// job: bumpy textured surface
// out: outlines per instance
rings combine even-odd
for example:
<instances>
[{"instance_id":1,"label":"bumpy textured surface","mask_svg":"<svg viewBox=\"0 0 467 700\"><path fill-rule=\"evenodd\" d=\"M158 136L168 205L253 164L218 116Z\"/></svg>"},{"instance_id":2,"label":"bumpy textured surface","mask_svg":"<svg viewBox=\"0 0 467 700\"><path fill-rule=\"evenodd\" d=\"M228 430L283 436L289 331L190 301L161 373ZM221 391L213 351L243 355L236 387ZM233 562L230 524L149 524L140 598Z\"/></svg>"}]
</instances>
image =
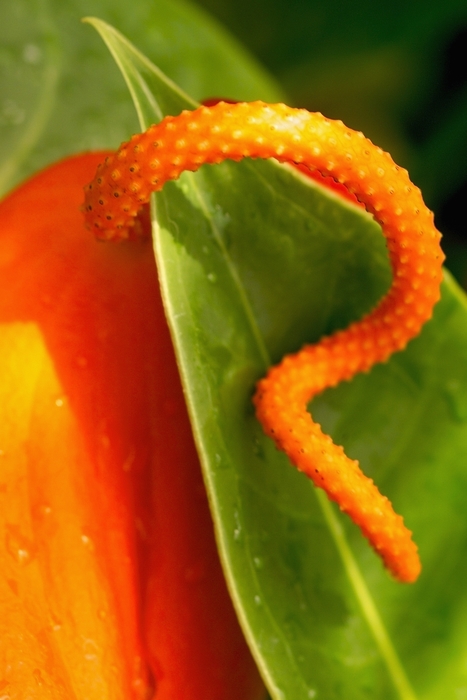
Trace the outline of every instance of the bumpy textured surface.
<instances>
[{"instance_id":1,"label":"bumpy textured surface","mask_svg":"<svg viewBox=\"0 0 467 700\"><path fill-rule=\"evenodd\" d=\"M305 165L344 184L357 197L380 224L386 239L393 272L393 283L388 293L374 310L360 321L286 358L259 382L254 400L258 417L266 431L297 467L307 475L354 520L396 578L407 583L416 580L421 569L417 549L401 517L395 513L389 501L361 471L357 462L349 459L313 421L306 407L311 398L321 391L368 369L376 362L383 362L395 351L402 349L428 319L439 296L443 255L440 248L440 235L418 189L410 182L407 171L397 166L389 155L376 147L360 133L352 131L341 122L327 119L320 114L262 102L231 104L222 103L166 118L143 134L134 136L100 167L94 181L86 187L85 214L89 226L102 239L120 239L138 235L134 217L153 191L160 190L168 179L176 179L185 170L196 170L205 163L218 163L226 159L275 157L278 161Z\"/></svg>"}]
</instances>

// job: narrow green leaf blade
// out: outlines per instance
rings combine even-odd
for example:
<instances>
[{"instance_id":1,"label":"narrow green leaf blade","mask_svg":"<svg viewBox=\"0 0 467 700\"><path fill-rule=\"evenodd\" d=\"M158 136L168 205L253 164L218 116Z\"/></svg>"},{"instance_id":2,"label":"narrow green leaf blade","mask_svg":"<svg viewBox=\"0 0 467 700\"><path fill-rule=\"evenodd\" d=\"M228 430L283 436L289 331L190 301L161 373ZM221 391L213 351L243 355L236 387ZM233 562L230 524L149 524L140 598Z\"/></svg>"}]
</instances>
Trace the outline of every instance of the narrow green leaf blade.
<instances>
[{"instance_id":1,"label":"narrow green leaf blade","mask_svg":"<svg viewBox=\"0 0 467 700\"><path fill-rule=\"evenodd\" d=\"M146 129L153 123L159 121L167 114L177 114L184 109L195 109L199 104L187 95L156 66L119 32L109 24L97 18L89 17L82 20L93 26L99 33L109 49L125 80L137 112L140 125L142 129Z\"/></svg>"}]
</instances>

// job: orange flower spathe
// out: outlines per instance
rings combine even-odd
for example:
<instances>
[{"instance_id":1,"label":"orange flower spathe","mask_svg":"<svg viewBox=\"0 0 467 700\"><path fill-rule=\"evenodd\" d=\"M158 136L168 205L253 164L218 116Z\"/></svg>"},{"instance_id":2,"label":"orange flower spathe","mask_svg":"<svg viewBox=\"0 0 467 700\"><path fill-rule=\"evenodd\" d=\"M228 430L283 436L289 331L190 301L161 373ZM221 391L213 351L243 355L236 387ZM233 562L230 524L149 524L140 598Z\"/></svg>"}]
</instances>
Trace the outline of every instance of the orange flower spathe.
<instances>
[{"instance_id":1,"label":"orange flower spathe","mask_svg":"<svg viewBox=\"0 0 467 700\"><path fill-rule=\"evenodd\" d=\"M107 153L76 156L49 167L19 187L0 203L0 391L0 696L14 700L150 700L157 685L157 700L261 700L265 690L240 630L225 585L218 558L207 501L161 301L151 244L148 239L119 246L102 246L85 230L80 209L83 187Z\"/></svg>"}]
</instances>

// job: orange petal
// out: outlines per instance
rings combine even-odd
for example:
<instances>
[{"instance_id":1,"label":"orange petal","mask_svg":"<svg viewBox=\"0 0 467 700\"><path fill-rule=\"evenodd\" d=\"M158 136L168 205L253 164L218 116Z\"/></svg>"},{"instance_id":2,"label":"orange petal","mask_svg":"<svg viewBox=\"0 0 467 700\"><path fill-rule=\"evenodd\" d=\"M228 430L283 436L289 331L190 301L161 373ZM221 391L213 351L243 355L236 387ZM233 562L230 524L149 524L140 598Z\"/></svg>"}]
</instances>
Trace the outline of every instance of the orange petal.
<instances>
[{"instance_id":1,"label":"orange petal","mask_svg":"<svg viewBox=\"0 0 467 700\"><path fill-rule=\"evenodd\" d=\"M99 246L84 231L79 207L83 184L102 156L90 155L67 160L46 170L12 193L1 205L1 257L0 340L2 347L2 418L0 426L1 474L0 558L1 562L1 615L0 682L11 697L57 698L146 698L147 682L139 631L138 582L135 569L135 539L133 523L133 483L125 465L143 469L149 447L143 359L138 347L145 319L140 310L157 288L147 246L137 245L128 250Z\"/></svg>"},{"instance_id":2,"label":"orange petal","mask_svg":"<svg viewBox=\"0 0 467 700\"><path fill-rule=\"evenodd\" d=\"M161 302L150 240L116 246L99 244L84 230L81 212L82 187L105 154L87 154L58 163L28 181L0 204L2 227L0 234L0 357L0 411L0 690L12 698L111 700L143 699L152 695L141 630L141 592L146 590L149 647L162 690L166 684L175 699L231 698L229 666L235 660L244 673L245 685L236 688L242 698L258 698L259 677L242 637L222 580L205 497L193 494L194 483L200 489L201 480ZM192 565L192 542L198 547L210 575L195 606L171 568L161 570L162 552L186 573ZM176 403L177 451L164 441L161 447L159 416L172 415L166 401ZM173 638L173 651L189 640L189 653L159 652L158 639ZM196 677L196 696L179 691L177 678L185 689L188 677ZM213 622L224 632L223 646L213 649ZM167 462L179 476L176 486L164 480ZM177 538L161 521L176 514ZM215 620L210 605L211 597L220 601ZM229 685L216 684L219 674ZM159 511L153 520L151 510L155 505ZM163 482L164 492L154 490Z\"/></svg>"}]
</instances>

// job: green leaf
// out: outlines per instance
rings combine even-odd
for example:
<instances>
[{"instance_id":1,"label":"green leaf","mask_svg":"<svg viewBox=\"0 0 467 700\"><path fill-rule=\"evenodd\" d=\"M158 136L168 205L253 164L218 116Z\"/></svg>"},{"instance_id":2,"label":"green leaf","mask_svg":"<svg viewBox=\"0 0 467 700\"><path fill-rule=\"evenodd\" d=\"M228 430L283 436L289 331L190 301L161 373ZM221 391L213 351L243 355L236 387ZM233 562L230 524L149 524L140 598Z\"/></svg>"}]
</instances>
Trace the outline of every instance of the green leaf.
<instances>
[{"instance_id":1,"label":"green leaf","mask_svg":"<svg viewBox=\"0 0 467 700\"><path fill-rule=\"evenodd\" d=\"M250 402L255 380L284 353L348 323L369 309L389 285L389 270L381 234L369 216L286 167L270 162L246 162L203 168L196 174L186 173L157 196L154 212L155 247L164 295L211 502L219 545L232 595L245 632L273 698L347 700L377 698L405 700L459 698L467 686L467 669L464 663L467 634L465 598L467 523L467 475L462 457L467 453L467 318L465 298L448 276L434 318L409 348L370 373L326 393L313 402L312 410L328 430L379 484L414 531L425 569L418 584L406 587L392 581L357 530L275 450L258 425ZM143 124L190 102L111 28L93 20L124 70Z\"/></svg>"},{"instance_id":2,"label":"green leaf","mask_svg":"<svg viewBox=\"0 0 467 700\"><path fill-rule=\"evenodd\" d=\"M240 99L277 100L281 93L278 87L225 30L194 6L181 0L136 1L131 4L105 0L13 0L0 3L0 196L27 176L48 164L72 153L105 148L115 148L139 127L125 84L110 55L96 34L80 22L85 15L96 13L125 32L186 90L196 99L224 95Z\"/></svg>"}]
</instances>

